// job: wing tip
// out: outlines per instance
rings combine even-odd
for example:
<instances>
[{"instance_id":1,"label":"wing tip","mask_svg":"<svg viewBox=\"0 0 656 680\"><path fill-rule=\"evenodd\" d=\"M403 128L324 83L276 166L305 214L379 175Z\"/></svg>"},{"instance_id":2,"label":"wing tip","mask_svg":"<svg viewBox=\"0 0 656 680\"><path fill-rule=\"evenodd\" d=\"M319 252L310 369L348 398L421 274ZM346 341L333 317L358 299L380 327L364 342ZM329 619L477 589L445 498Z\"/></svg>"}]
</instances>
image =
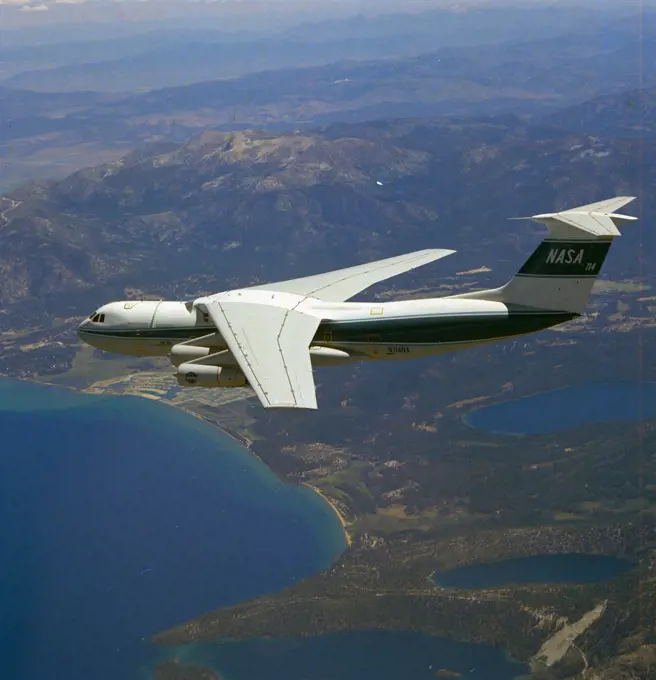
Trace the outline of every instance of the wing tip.
<instances>
[{"instance_id":1,"label":"wing tip","mask_svg":"<svg viewBox=\"0 0 656 680\"><path fill-rule=\"evenodd\" d=\"M418 252L433 257L437 259L451 255L458 251L451 249L435 248L430 249L426 249Z\"/></svg>"},{"instance_id":2,"label":"wing tip","mask_svg":"<svg viewBox=\"0 0 656 680\"><path fill-rule=\"evenodd\" d=\"M266 404L262 403L264 409L271 410L291 410L295 411L300 410L304 410L309 411L318 410L318 406L302 405L291 403L287 404L283 403Z\"/></svg>"}]
</instances>

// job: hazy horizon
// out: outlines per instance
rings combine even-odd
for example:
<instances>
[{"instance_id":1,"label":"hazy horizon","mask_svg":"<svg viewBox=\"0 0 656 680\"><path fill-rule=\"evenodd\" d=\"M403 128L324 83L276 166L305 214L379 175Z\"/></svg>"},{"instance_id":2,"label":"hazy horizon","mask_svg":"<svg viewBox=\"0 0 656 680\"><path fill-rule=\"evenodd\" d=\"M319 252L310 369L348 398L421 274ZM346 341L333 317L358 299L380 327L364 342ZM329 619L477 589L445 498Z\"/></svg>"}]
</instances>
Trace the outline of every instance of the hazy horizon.
<instances>
[{"instance_id":1,"label":"hazy horizon","mask_svg":"<svg viewBox=\"0 0 656 680\"><path fill-rule=\"evenodd\" d=\"M4 31L48 28L54 25L67 26L101 24L105 27L114 24L122 35L142 24L164 24L175 21L182 29L200 22L209 22L204 27L227 32L249 30L264 33L302 23L353 17L360 15L371 16L390 14L412 15L432 10L445 10L455 13L466 13L479 10L519 9L526 8L600 9L624 12L633 10L639 12L654 5L654 1L645 1L637 5L634 0L522 0L415 0L280 0L1 0ZM97 37L110 38L115 36L102 34Z\"/></svg>"}]
</instances>

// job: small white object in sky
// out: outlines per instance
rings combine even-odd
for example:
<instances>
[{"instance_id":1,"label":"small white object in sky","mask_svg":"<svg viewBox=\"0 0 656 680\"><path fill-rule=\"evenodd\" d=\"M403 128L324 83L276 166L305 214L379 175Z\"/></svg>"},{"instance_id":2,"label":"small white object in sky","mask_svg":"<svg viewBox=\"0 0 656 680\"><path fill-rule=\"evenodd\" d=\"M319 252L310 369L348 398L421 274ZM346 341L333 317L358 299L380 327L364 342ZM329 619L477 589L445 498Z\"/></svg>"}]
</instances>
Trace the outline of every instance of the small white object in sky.
<instances>
[{"instance_id":1,"label":"small white object in sky","mask_svg":"<svg viewBox=\"0 0 656 680\"><path fill-rule=\"evenodd\" d=\"M383 184L383 182L379 181L375 182L380 186L384 185Z\"/></svg>"}]
</instances>

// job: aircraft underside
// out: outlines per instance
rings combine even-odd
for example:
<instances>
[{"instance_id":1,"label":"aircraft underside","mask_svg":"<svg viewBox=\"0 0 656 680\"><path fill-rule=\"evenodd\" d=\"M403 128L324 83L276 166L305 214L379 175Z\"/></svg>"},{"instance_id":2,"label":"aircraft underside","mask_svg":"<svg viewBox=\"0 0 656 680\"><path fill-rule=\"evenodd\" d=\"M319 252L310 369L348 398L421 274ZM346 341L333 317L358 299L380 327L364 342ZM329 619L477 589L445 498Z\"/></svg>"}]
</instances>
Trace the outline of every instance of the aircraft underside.
<instances>
[{"instance_id":1,"label":"aircraft underside","mask_svg":"<svg viewBox=\"0 0 656 680\"><path fill-rule=\"evenodd\" d=\"M449 315L416 318L378 319L358 319L346 321L326 321L321 323L310 346L311 366L330 366L362 361L381 361L410 359L457 351L536 331L571 320L576 314L535 310L525 310L503 314ZM172 365L177 367L178 383L183 386L208 387L244 387L248 382L237 361L216 329L210 326L180 328L149 328L114 330L110 337L99 334L95 340L95 346L112 352L140 356L170 356Z\"/></svg>"}]
</instances>

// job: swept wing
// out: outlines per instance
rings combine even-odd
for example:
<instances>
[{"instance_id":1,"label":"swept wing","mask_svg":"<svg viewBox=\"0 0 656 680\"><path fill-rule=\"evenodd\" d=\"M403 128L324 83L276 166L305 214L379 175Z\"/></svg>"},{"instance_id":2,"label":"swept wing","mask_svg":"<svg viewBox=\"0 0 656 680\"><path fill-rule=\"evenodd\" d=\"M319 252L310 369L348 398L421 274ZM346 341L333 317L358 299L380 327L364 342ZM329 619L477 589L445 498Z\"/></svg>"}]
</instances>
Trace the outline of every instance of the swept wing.
<instances>
[{"instance_id":1,"label":"swept wing","mask_svg":"<svg viewBox=\"0 0 656 680\"><path fill-rule=\"evenodd\" d=\"M374 284L442 258L456 252L448 249L426 249L407 254L316 275L251 287L249 290L269 290L279 292L284 292L313 297L326 301L337 302L345 301Z\"/></svg>"},{"instance_id":2,"label":"swept wing","mask_svg":"<svg viewBox=\"0 0 656 680\"><path fill-rule=\"evenodd\" d=\"M322 318L313 313L311 299L333 302L345 301L373 284L413 269L451 254L456 251L441 249L428 249L395 257L317 275L258 286L200 298L191 304L206 310L265 408L316 409L317 403L309 347Z\"/></svg>"}]
</instances>

